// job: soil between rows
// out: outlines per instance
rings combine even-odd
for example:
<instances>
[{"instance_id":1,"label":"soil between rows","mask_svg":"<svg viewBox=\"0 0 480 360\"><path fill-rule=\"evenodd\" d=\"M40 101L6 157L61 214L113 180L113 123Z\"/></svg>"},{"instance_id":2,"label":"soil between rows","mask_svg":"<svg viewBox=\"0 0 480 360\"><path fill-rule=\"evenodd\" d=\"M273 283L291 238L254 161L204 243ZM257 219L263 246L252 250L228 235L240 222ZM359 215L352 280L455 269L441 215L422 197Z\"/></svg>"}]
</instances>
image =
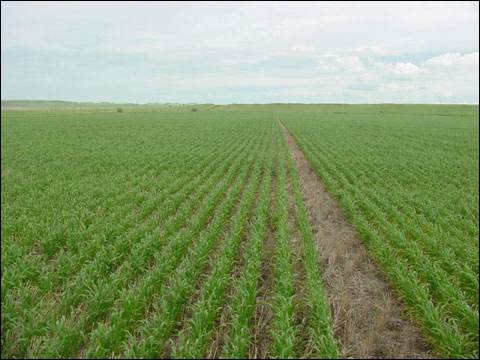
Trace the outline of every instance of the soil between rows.
<instances>
[{"instance_id":1,"label":"soil between rows","mask_svg":"<svg viewBox=\"0 0 480 360\"><path fill-rule=\"evenodd\" d=\"M433 358L434 354L418 328L406 313L405 307L396 297L391 287L382 276L369 256L358 235L348 221L335 201L326 189L286 127L280 123L281 128L287 140L298 170L302 193L316 241L323 280L325 284L332 313L334 331L341 344L342 356L352 358Z\"/></svg>"}]
</instances>

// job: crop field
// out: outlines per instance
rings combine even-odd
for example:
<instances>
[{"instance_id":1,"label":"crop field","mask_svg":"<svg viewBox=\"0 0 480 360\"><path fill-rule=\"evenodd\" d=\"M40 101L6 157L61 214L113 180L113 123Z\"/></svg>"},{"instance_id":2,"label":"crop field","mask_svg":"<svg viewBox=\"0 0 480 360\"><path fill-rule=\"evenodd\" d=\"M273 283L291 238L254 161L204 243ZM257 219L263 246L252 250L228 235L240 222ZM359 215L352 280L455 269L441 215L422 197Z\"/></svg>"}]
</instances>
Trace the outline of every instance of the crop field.
<instances>
[{"instance_id":1,"label":"crop field","mask_svg":"<svg viewBox=\"0 0 480 360\"><path fill-rule=\"evenodd\" d=\"M478 180L479 162L478 114L474 118L467 108L455 113L444 112L441 106L430 113L419 107L418 113L396 113L394 108L375 114L332 114L318 116L314 114L287 114L284 121L320 177L341 204L349 219L359 232L366 246L378 265L383 270L439 352L447 357L478 356L479 324L478 310L479 294L478 274L479 258L478 250L479 238L478 226L479 206Z\"/></svg>"},{"instance_id":2,"label":"crop field","mask_svg":"<svg viewBox=\"0 0 480 360\"><path fill-rule=\"evenodd\" d=\"M431 357L478 358L479 142L478 106L386 105L271 105L199 105L193 113L190 107L131 107L121 113L105 110L1 111L1 352L4 357L63 358L246 358ZM355 272L342 261L351 254L359 254ZM328 240L344 246L341 250L321 245ZM391 297L391 303L374 302Z\"/></svg>"}]
</instances>

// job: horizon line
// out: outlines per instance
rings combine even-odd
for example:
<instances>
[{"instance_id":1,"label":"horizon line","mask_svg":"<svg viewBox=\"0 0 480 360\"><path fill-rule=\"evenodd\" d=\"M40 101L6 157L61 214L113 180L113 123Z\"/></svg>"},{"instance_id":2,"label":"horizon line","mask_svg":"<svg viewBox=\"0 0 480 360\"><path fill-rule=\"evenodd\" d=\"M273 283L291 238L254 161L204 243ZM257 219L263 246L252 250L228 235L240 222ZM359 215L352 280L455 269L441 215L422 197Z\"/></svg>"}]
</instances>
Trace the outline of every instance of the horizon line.
<instances>
[{"instance_id":1,"label":"horizon line","mask_svg":"<svg viewBox=\"0 0 480 360\"><path fill-rule=\"evenodd\" d=\"M52 100L38 99L1 99L1 102L11 102L15 101L30 102L62 102L67 103L92 104L138 105L140 106L151 105L170 104L187 105L216 105L220 106L237 105L283 105L287 104L292 105L475 105L479 106L479 102L454 102L450 103L442 102L437 103L431 102L368 102L364 103L340 102L251 102L253 103L245 102L217 103L211 102L177 102L173 101L157 102L149 101L151 102L136 102L94 101L61 100L57 99Z\"/></svg>"}]
</instances>

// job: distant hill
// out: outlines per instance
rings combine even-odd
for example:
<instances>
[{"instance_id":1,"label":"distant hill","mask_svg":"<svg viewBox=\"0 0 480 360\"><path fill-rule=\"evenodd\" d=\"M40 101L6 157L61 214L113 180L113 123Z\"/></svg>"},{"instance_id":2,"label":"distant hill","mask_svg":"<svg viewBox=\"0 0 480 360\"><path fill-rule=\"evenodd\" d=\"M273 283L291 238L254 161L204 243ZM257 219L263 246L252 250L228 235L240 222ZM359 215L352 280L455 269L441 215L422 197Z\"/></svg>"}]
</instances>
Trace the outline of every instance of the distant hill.
<instances>
[{"instance_id":1,"label":"distant hill","mask_svg":"<svg viewBox=\"0 0 480 360\"><path fill-rule=\"evenodd\" d=\"M95 110L114 111L119 107L126 109L151 109L180 108L195 106L205 106L205 104L181 103L147 103L143 104L129 103L94 102L76 102L56 100L1 100L1 110L43 110L47 111L64 110Z\"/></svg>"},{"instance_id":2,"label":"distant hill","mask_svg":"<svg viewBox=\"0 0 480 360\"><path fill-rule=\"evenodd\" d=\"M271 112L277 113L284 112L318 112L338 114L359 113L370 113L375 112L387 114L402 113L421 115L434 115L449 116L453 114L458 117L463 115L478 114L478 105L452 104L332 104L312 103L308 104L294 103L248 104L230 104L226 105L183 103L146 103L142 104L134 103L88 102L75 102L55 100L1 100L1 110L14 111L49 111L102 112L116 112L118 107L127 112L148 112L159 111L176 112L205 111L236 111Z\"/></svg>"}]
</instances>

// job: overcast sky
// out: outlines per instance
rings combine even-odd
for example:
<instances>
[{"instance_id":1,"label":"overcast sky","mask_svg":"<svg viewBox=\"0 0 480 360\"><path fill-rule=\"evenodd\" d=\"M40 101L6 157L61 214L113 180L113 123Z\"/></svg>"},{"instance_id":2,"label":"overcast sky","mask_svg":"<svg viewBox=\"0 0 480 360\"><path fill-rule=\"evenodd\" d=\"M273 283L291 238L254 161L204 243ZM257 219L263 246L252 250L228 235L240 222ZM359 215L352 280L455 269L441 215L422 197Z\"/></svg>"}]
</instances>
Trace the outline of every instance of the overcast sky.
<instances>
[{"instance_id":1,"label":"overcast sky","mask_svg":"<svg viewBox=\"0 0 480 360\"><path fill-rule=\"evenodd\" d=\"M252 103L277 102L335 102L358 103L393 102L460 103L479 103L479 2L377 3L324 2L292 3L216 3L67 2L7 2L1 4L1 99L54 99L78 101Z\"/></svg>"}]
</instances>

